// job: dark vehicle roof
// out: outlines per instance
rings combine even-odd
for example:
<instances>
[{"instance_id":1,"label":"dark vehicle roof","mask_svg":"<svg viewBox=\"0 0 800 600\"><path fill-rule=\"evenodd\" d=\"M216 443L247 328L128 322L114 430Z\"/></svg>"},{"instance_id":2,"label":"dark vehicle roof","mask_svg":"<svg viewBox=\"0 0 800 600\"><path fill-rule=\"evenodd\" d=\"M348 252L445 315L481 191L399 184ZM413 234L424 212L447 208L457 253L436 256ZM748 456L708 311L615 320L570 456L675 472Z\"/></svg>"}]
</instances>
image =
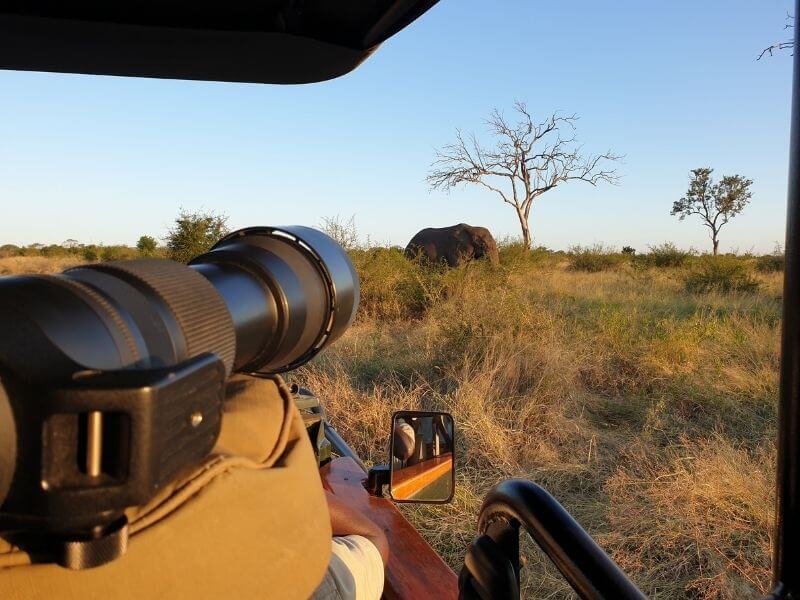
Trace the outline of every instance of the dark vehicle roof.
<instances>
[{"instance_id":1,"label":"dark vehicle roof","mask_svg":"<svg viewBox=\"0 0 800 600\"><path fill-rule=\"evenodd\" d=\"M438 0L231 0L224 2L208 2L185 0L120 0L113 2L94 0L12 0L0 4L0 68L7 69L168 78L269 83L307 83L326 80L348 73L359 65L383 42L430 9Z\"/></svg>"}]
</instances>

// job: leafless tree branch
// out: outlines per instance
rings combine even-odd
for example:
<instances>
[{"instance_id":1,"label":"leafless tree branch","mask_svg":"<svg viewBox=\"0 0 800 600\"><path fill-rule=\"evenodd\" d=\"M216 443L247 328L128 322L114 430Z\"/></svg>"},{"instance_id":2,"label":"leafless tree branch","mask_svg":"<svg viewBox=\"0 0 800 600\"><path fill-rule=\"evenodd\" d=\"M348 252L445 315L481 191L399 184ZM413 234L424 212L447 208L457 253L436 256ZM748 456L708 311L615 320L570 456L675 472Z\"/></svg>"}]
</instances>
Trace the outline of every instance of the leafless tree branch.
<instances>
[{"instance_id":1,"label":"leafless tree branch","mask_svg":"<svg viewBox=\"0 0 800 600\"><path fill-rule=\"evenodd\" d=\"M778 42L764 49L758 56L757 60L761 60L765 55L773 56L774 52L789 49L794 49L795 44L794 37L793 39ZM785 26L784 27L785 30L792 30L794 27L794 19L791 14L787 13Z\"/></svg>"},{"instance_id":2,"label":"leafless tree branch","mask_svg":"<svg viewBox=\"0 0 800 600\"><path fill-rule=\"evenodd\" d=\"M492 149L483 148L472 133L467 139L458 129L455 142L437 151L426 180L432 189L451 189L460 185L476 184L498 194L504 202L514 207L519 220L525 244L530 247L531 240L529 222L531 208L536 198L562 184L572 181L581 181L595 186L601 183L618 184L620 178L613 165L622 158L611 151L596 155L584 154L576 139L576 124L579 116L554 113L541 122L536 122L524 102L515 102L516 122L509 122L500 110L494 109L486 121L487 128L496 140Z\"/></svg>"}]
</instances>

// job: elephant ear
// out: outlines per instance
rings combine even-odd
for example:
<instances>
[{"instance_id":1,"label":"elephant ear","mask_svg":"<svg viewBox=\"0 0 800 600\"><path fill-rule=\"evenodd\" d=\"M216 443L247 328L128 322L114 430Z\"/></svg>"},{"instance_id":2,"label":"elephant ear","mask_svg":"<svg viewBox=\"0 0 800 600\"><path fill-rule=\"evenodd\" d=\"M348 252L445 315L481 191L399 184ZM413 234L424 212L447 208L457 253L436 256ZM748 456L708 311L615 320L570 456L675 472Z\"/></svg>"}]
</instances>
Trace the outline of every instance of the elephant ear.
<instances>
[{"instance_id":1,"label":"elephant ear","mask_svg":"<svg viewBox=\"0 0 800 600\"><path fill-rule=\"evenodd\" d=\"M458 225L453 232L453 236L464 249L471 248L474 244L474 236L467 226L463 225Z\"/></svg>"}]
</instances>

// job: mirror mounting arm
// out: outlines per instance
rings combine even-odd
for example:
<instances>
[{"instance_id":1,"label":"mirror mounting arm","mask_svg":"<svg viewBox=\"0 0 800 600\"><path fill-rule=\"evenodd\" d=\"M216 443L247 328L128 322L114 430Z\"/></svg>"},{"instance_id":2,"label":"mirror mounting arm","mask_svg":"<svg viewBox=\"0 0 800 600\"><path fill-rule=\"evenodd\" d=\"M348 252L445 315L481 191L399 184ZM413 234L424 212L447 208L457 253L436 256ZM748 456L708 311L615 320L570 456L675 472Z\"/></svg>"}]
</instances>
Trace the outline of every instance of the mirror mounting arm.
<instances>
[{"instance_id":1,"label":"mirror mounting arm","mask_svg":"<svg viewBox=\"0 0 800 600\"><path fill-rule=\"evenodd\" d=\"M370 468L368 472L368 477L365 486L369 494L376 497L382 498L384 497L383 490L384 486L390 485L390 469L389 465L378 465Z\"/></svg>"}]
</instances>

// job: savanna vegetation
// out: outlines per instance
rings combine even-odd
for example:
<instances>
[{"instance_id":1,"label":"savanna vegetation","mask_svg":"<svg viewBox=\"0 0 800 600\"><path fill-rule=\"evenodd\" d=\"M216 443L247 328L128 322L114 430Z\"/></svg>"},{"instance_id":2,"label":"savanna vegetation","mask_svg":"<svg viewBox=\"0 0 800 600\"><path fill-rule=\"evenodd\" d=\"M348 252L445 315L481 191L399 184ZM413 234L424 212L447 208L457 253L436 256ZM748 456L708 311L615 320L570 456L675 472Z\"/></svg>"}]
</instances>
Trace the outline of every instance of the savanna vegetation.
<instances>
[{"instance_id":1,"label":"savanna vegetation","mask_svg":"<svg viewBox=\"0 0 800 600\"><path fill-rule=\"evenodd\" d=\"M404 512L455 569L475 532L476 517L486 491L502 479L520 477L536 481L551 491L652 598L745 598L767 593L770 582L782 256L698 256L664 243L644 253L618 253L606 248L578 248L566 253L526 249L520 244L505 244L499 266L477 263L449 270L408 262L398 249L375 248L351 251L362 279L362 304L356 323L343 339L294 376L321 395L333 424L368 462L385 462L389 415L400 408L444 409L453 413L458 422L458 482L455 502L446 506L403 506ZM531 543L525 548L524 597L569 598L573 595L547 559Z\"/></svg>"},{"instance_id":2,"label":"savanna vegetation","mask_svg":"<svg viewBox=\"0 0 800 600\"><path fill-rule=\"evenodd\" d=\"M455 569L475 532L476 517L485 493L502 478L519 477L535 480L552 492L652 598L748 598L767 592L769 586L783 256L779 249L767 256L699 255L665 242L640 251L599 246L556 252L505 242L498 266L478 261L453 270L406 260L400 248L353 248L349 250L361 277L362 305L350 332L313 362L291 376L323 397L330 420L368 463L385 463L390 414L400 408L444 409L454 414L458 428L458 484L454 503L444 506L403 506L402 510ZM524 597L568 598L573 596L557 572L531 543L525 546ZM4 249L0 272L54 272L86 259L83 253ZM128 256L168 252L147 242L119 251ZM337 220L346 238L350 222Z\"/></svg>"},{"instance_id":3,"label":"savanna vegetation","mask_svg":"<svg viewBox=\"0 0 800 600\"><path fill-rule=\"evenodd\" d=\"M0 275L23 273L55 273L81 263L146 258L168 258L181 262L186 262L210 249L218 240L229 232L226 216L212 212L181 210L164 237L164 244L160 245L158 239L146 234L139 237L135 246L86 244L74 239L69 239L60 244L46 244L36 243L25 246L10 244L0 245Z\"/></svg>"}]
</instances>

